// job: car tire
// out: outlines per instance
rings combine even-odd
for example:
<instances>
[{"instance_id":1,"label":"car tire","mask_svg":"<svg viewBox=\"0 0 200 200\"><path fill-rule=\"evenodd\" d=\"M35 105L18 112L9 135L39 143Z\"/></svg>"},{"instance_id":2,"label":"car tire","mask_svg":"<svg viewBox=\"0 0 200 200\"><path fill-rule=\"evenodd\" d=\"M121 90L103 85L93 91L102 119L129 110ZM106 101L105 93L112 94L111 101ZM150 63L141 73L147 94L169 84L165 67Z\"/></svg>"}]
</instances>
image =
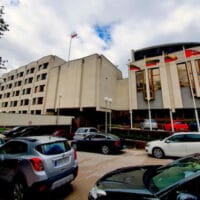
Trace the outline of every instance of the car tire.
<instances>
[{"instance_id":1,"label":"car tire","mask_svg":"<svg viewBox=\"0 0 200 200\"><path fill-rule=\"evenodd\" d=\"M24 200L25 198L26 191L26 187L23 181L21 180L15 180L12 184L10 193L9 198L11 200Z\"/></svg>"},{"instance_id":2,"label":"car tire","mask_svg":"<svg viewBox=\"0 0 200 200\"><path fill-rule=\"evenodd\" d=\"M109 154L110 153L110 149L107 145L103 145L101 148L101 152L104 154Z\"/></svg>"},{"instance_id":3,"label":"car tire","mask_svg":"<svg viewBox=\"0 0 200 200\"><path fill-rule=\"evenodd\" d=\"M153 149L152 154L154 157L159 159L164 157L164 153L162 149L158 147L157 147Z\"/></svg>"}]
</instances>

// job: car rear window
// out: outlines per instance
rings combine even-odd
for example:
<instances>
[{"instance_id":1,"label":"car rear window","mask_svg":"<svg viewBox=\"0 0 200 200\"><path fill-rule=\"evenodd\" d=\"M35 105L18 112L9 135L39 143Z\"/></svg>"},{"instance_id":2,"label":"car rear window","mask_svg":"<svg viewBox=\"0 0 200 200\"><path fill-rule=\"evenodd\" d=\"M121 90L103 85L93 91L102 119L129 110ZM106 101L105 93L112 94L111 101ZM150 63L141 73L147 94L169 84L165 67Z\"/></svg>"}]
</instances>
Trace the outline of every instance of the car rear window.
<instances>
[{"instance_id":1,"label":"car rear window","mask_svg":"<svg viewBox=\"0 0 200 200\"><path fill-rule=\"evenodd\" d=\"M49 143L43 144L36 147L37 151L38 151L43 154L46 155L53 155L63 153L69 151L71 148L67 141L58 141L60 142Z\"/></svg>"}]
</instances>

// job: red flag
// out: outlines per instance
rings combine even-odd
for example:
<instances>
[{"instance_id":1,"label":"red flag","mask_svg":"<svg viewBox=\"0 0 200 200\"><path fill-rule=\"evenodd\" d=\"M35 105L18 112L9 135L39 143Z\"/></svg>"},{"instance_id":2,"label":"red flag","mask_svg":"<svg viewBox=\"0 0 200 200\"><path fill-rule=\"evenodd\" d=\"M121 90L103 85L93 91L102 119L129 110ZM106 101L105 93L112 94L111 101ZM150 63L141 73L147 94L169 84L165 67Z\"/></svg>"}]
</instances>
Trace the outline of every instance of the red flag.
<instances>
[{"instance_id":1,"label":"red flag","mask_svg":"<svg viewBox=\"0 0 200 200\"><path fill-rule=\"evenodd\" d=\"M140 67L137 66L133 64L130 64L129 68L130 70L134 70L135 71L140 70Z\"/></svg>"},{"instance_id":2,"label":"red flag","mask_svg":"<svg viewBox=\"0 0 200 200\"><path fill-rule=\"evenodd\" d=\"M165 63L167 63L177 60L177 56L173 55L165 55Z\"/></svg>"},{"instance_id":3,"label":"red flag","mask_svg":"<svg viewBox=\"0 0 200 200\"><path fill-rule=\"evenodd\" d=\"M188 49L187 50L186 48L185 53L186 58L192 57L193 56L200 55L200 51Z\"/></svg>"},{"instance_id":4,"label":"red flag","mask_svg":"<svg viewBox=\"0 0 200 200\"><path fill-rule=\"evenodd\" d=\"M146 66L148 67L157 65L160 61L159 59L152 59L150 60L146 60Z\"/></svg>"},{"instance_id":5,"label":"red flag","mask_svg":"<svg viewBox=\"0 0 200 200\"><path fill-rule=\"evenodd\" d=\"M71 34L71 38L73 38L77 37L77 33L75 32Z\"/></svg>"}]
</instances>

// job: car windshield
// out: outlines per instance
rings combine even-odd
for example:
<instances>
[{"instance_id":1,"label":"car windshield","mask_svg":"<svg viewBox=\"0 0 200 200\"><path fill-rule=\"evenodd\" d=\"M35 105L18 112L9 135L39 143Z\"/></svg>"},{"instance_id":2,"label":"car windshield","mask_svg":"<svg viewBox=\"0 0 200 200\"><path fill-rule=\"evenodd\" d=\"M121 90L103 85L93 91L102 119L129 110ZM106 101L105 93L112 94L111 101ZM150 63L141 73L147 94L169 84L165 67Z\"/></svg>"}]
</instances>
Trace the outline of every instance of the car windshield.
<instances>
[{"instance_id":1,"label":"car windshield","mask_svg":"<svg viewBox=\"0 0 200 200\"><path fill-rule=\"evenodd\" d=\"M189 157L175 161L163 167L158 168L153 172L143 174L149 177L144 177L144 181L146 178L146 185L150 191L154 192L154 193L169 187L181 181L190 176L192 176L200 172L200 154L199 154L192 157Z\"/></svg>"}]
</instances>

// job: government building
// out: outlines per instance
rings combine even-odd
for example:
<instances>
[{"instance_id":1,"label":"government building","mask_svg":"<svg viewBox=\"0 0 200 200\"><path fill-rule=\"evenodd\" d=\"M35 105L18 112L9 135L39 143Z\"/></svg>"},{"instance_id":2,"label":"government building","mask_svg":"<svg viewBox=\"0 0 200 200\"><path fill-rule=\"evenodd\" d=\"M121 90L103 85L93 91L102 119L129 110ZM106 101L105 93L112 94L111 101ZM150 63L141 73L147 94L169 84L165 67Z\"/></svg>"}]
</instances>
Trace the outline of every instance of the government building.
<instances>
[{"instance_id":1,"label":"government building","mask_svg":"<svg viewBox=\"0 0 200 200\"><path fill-rule=\"evenodd\" d=\"M195 113L199 114L200 104L200 43L177 43L155 46L131 51L131 59L127 67L128 73L128 78L123 78L122 73L109 59L102 55L95 54L67 62L59 57L52 55L47 56L10 71L2 75L0 83L0 112L47 115L65 115L74 116L75 120L76 126L96 126L104 123L105 118L114 124L119 124L128 125L132 127L137 127L140 121L150 116L161 122L169 120L171 114L176 119L195 120Z\"/></svg>"}]
</instances>

